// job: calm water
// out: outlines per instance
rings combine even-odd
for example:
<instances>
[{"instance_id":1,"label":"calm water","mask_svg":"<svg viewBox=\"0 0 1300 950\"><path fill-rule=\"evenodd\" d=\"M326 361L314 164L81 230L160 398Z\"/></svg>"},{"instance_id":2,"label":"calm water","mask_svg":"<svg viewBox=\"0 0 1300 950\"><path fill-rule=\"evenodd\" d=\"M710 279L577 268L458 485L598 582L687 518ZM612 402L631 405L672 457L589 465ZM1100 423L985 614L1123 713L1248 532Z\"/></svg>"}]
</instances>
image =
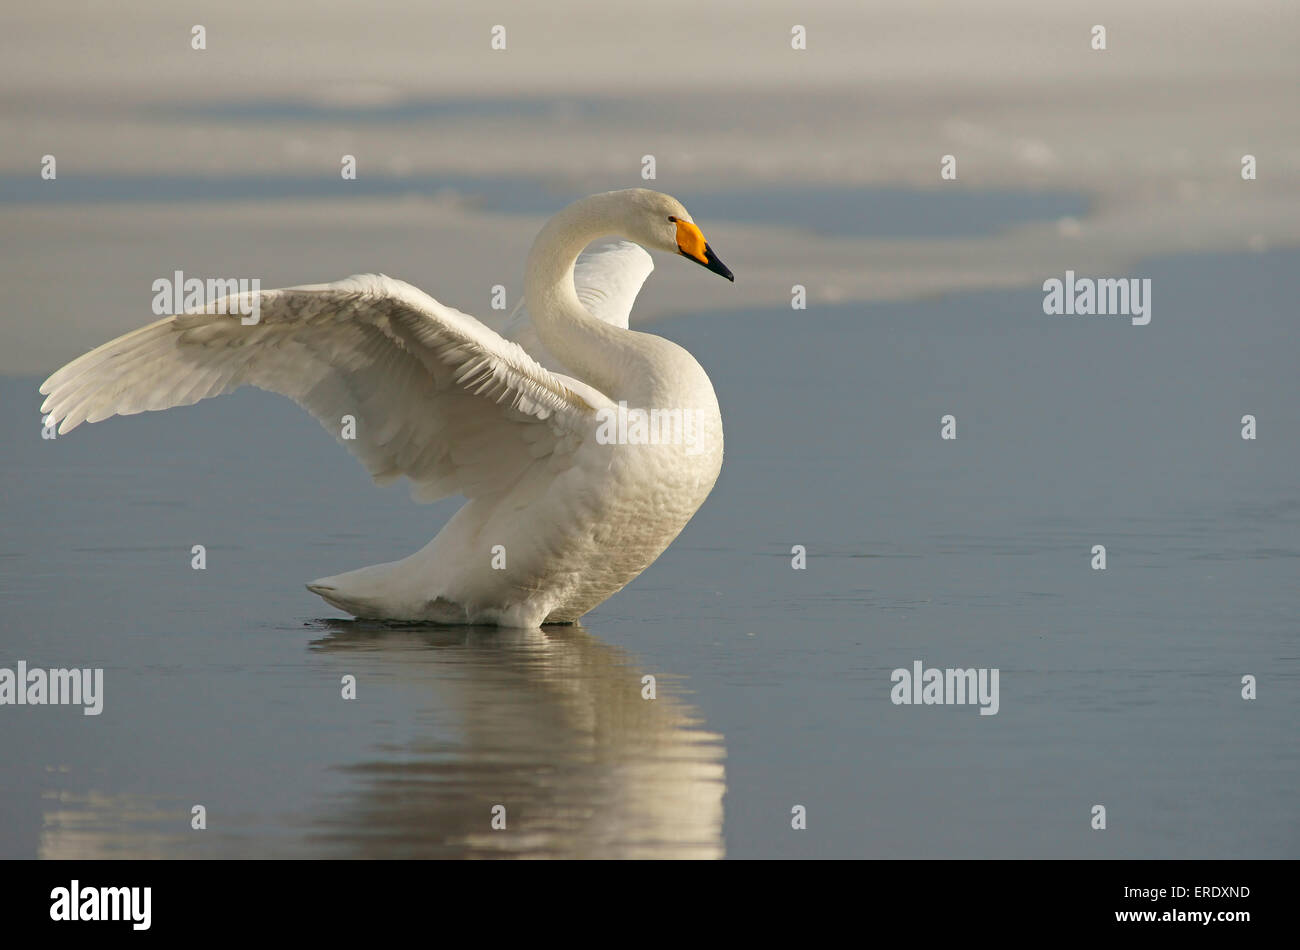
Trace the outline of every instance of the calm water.
<instances>
[{"instance_id":1,"label":"calm water","mask_svg":"<svg viewBox=\"0 0 1300 950\"><path fill-rule=\"evenodd\" d=\"M1131 274L1154 279L1153 322L1043 316L1039 291L972 295L907 304L715 315L656 327L695 352L714 380L727 426L728 456L714 496L659 562L576 629L521 632L395 628L340 622L301 582L409 553L429 539L457 503L415 508L400 489L380 490L305 412L254 390L186 409L108 421L48 442L39 439L37 379L0 380L3 535L0 539L0 665L105 667L105 711L95 719L65 707L0 707L0 856L435 856L480 855L1298 857L1300 507L1294 278L1300 254L1148 261ZM926 666L1000 668L1000 713L982 718L973 707L891 705L891 669ZM191 545L207 545L207 571L190 570ZM1108 570L1089 569L1091 545L1107 546ZM940 416L956 416L958 440L939 440ZM1258 416L1259 439L1240 439L1240 417ZM208 830L188 829L193 804L207 807ZM1108 830L1089 829L1092 805L1107 806ZM790 830L791 806L807 807L807 831ZM1258 699L1241 700L1242 675L1258 676ZM794 544L807 546L808 570L790 569ZM491 830L491 808L506 805L507 830ZM640 698L644 675L657 676L658 699ZM341 699L340 678L357 677L357 699Z\"/></svg>"}]
</instances>

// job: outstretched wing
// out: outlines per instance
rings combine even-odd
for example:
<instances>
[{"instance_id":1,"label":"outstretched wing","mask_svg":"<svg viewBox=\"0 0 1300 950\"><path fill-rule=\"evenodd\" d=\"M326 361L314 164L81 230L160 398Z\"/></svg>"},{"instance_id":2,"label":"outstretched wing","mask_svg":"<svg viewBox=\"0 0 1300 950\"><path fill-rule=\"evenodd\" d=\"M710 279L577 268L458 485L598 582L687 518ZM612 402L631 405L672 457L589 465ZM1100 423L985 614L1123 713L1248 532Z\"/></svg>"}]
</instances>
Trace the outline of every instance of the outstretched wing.
<instances>
[{"instance_id":1,"label":"outstretched wing","mask_svg":"<svg viewBox=\"0 0 1300 950\"><path fill-rule=\"evenodd\" d=\"M41 386L48 423L58 423L60 433L110 417L192 404L248 384L287 396L305 408L359 458L378 482L409 477L415 498L429 500L457 493L472 497L505 489L534 465L565 467L574 449L594 428L594 412L611 404L605 396L580 381L548 371L518 345L503 338L472 317L440 303L409 284L380 275L358 275L338 282L251 293L209 303L202 311L171 316L106 343L55 372ZM239 314L249 312L256 297L258 322L244 326ZM344 415L355 418L355 438L344 439Z\"/></svg>"}]
</instances>

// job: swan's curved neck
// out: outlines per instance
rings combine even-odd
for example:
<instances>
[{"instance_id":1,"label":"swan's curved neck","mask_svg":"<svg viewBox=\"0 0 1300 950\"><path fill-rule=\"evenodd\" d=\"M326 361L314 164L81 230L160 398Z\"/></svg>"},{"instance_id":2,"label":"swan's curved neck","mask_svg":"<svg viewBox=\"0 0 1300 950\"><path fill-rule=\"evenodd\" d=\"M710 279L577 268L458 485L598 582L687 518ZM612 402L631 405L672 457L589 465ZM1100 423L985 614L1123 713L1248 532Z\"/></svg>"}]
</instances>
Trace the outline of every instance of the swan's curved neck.
<instances>
[{"instance_id":1,"label":"swan's curved neck","mask_svg":"<svg viewBox=\"0 0 1300 950\"><path fill-rule=\"evenodd\" d=\"M626 381L626 362L634 350L632 333L606 323L591 315L578 299L574 283L574 267L578 256L592 240L614 234L625 236L625 205L617 192L595 195L572 203L550 219L537 236L528 255L525 282L525 298L536 330L545 346L577 376L608 395L617 396L620 380Z\"/></svg>"}]
</instances>

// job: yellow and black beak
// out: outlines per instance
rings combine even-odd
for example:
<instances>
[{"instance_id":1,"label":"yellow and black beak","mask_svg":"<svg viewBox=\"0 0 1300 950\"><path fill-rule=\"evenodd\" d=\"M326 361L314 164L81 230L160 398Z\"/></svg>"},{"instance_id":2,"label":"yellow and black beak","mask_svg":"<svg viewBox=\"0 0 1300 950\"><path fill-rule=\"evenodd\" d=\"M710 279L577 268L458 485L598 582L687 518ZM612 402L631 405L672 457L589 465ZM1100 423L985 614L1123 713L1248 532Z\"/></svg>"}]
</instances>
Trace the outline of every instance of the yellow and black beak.
<instances>
[{"instance_id":1,"label":"yellow and black beak","mask_svg":"<svg viewBox=\"0 0 1300 950\"><path fill-rule=\"evenodd\" d=\"M698 227L691 222L676 219L676 234L678 250L680 254L704 266L712 272L720 275L733 282L735 277L730 270L716 255L709 246Z\"/></svg>"}]
</instances>

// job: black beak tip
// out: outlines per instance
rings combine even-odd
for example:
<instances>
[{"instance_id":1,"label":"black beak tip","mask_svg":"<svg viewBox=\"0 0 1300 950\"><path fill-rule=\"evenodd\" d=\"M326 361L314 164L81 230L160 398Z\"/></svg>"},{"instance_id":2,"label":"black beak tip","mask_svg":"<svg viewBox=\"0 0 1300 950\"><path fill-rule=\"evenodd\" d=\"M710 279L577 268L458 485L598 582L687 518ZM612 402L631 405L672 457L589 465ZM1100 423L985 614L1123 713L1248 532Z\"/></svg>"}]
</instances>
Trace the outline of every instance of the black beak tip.
<instances>
[{"instance_id":1,"label":"black beak tip","mask_svg":"<svg viewBox=\"0 0 1300 950\"><path fill-rule=\"evenodd\" d=\"M707 263L704 265L707 269L724 277L734 283L734 275L730 269L724 264L720 260L707 244L705 246L705 254Z\"/></svg>"}]
</instances>

